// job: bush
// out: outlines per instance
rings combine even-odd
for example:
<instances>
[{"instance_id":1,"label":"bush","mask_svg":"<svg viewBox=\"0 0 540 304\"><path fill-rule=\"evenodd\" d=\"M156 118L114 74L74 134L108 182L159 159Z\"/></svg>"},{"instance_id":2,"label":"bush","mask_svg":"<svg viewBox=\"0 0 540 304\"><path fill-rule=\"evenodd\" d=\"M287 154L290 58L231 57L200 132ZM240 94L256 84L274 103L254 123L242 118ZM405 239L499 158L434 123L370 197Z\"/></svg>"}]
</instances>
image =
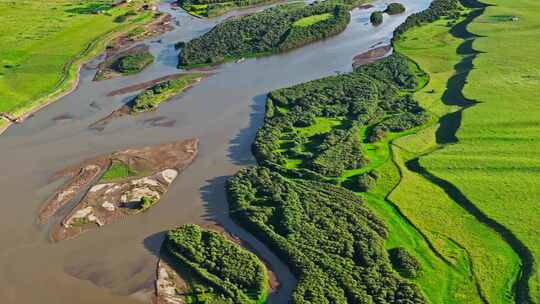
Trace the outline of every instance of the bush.
<instances>
[{"instance_id":1,"label":"bush","mask_svg":"<svg viewBox=\"0 0 540 304\"><path fill-rule=\"evenodd\" d=\"M184 75L177 79L160 82L138 94L132 101L132 112L137 113L155 110L162 102L177 94L178 94L191 85L194 80L202 75L194 73L192 74Z\"/></svg>"},{"instance_id":2,"label":"bush","mask_svg":"<svg viewBox=\"0 0 540 304\"><path fill-rule=\"evenodd\" d=\"M358 175L357 180L357 187L358 191L362 192L366 192L372 189L376 184L378 177L378 173L377 175L376 171L371 171L371 172Z\"/></svg>"},{"instance_id":3,"label":"bush","mask_svg":"<svg viewBox=\"0 0 540 304\"><path fill-rule=\"evenodd\" d=\"M392 263L394 267L403 277L410 278L415 278L419 276L421 272L422 268L420 262L403 247L394 248L389 250L389 255Z\"/></svg>"},{"instance_id":4,"label":"bush","mask_svg":"<svg viewBox=\"0 0 540 304\"><path fill-rule=\"evenodd\" d=\"M376 11L372 13L370 17L370 22L375 26L377 26L383 23L383 13L380 11Z\"/></svg>"},{"instance_id":5,"label":"bush","mask_svg":"<svg viewBox=\"0 0 540 304\"><path fill-rule=\"evenodd\" d=\"M392 15L404 13L406 9L404 5L400 3L390 3L385 11L386 14Z\"/></svg>"},{"instance_id":6,"label":"bush","mask_svg":"<svg viewBox=\"0 0 540 304\"><path fill-rule=\"evenodd\" d=\"M117 72L128 75L139 73L141 71L146 67L151 64L154 60L154 56L147 50L142 50L144 51L139 51L123 56L119 58L113 63L112 68Z\"/></svg>"}]
</instances>

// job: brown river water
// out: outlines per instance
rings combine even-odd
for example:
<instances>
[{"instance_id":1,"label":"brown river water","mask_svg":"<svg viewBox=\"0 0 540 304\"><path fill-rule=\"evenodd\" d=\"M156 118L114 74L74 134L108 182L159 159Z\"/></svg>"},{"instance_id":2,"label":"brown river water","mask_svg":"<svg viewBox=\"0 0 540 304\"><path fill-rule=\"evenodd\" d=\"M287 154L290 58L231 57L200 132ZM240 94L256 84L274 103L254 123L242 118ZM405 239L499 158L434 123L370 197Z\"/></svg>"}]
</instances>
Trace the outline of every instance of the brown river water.
<instances>
[{"instance_id":1,"label":"brown river water","mask_svg":"<svg viewBox=\"0 0 540 304\"><path fill-rule=\"evenodd\" d=\"M150 303L157 258L164 231L180 224L189 223L206 224L215 220L246 241L275 271L282 286L270 298L270 303L286 303L296 281L285 265L260 242L232 222L228 216L224 185L226 178L246 166L255 164L249 147L262 121L266 94L271 90L350 70L353 56L389 42L393 29L411 13L426 9L430 0L400 0L407 6L407 14L385 17L384 24L374 29L368 22L372 10L385 8L386 1L374 1L375 8L352 11L351 23L344 32L332 38L283 54L221 65L214 74L182 95L161 106L158 111L134 117L128 116L113 121L102 131L90 130L87 126L125 104L135 93L111 97L105 96L111 91L178 72L176 68L177 55L172 44L201 35L233 13L211 20L195 19L181 10L171 10L169 3L161 3L161 10L172 13L179 25L173 31L146 41L157 60L151 67L138 75L98 82L91 81L96 70L89 68L81 69L81 83L74 92L40 111L22 124L13 126L0 136L0 228L0 298L2 303L17 304L62 304L66 303L89 304L117 304ZM129 147L150 145L190 137L200 137L200 154L196 161L178 177L165 197L150 211L84 234L76 239L57 243L49 243L46 228L36 224L37 214L43 202L60 183L49 184L48 177L56 171L91 157ZM95 65L101 58L95 58L89 65Z\"/></svg>"}]
</instances>

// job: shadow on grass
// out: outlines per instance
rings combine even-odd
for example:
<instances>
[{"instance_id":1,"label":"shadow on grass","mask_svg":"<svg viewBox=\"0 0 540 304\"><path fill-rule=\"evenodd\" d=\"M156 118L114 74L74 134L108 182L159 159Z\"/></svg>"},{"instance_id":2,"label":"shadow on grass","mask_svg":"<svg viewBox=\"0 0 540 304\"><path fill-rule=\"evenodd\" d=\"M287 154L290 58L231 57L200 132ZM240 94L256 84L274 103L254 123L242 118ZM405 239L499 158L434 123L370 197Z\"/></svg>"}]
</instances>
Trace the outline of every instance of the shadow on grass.
<instances>
[{"instance_id":1,"label":"shadow on grass","mask_svg":"<svg viewBox=\"0 0 540 304\"><path fill-rule=\"evenodd\" d=\"M105 11L111 8L112 7L110 4L95 2L93 3L89 3L85 5L75 7L65 10L67 13L78 14L97 14L101 12Z\"/></svg>"}]
</instances>

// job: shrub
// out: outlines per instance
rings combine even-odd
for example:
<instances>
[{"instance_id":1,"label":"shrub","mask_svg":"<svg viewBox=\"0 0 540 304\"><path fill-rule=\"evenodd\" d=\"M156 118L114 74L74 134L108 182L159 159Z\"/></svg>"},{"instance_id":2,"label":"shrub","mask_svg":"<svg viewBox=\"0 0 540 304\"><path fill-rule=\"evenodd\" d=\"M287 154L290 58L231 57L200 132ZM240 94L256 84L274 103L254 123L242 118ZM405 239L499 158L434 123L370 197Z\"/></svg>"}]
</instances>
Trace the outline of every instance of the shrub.
<instances>
[{"instance_id":1,"label":"shrub","mask_svg":"<svg viewBox=\"0 0 540 304\"><path fill-rule=\"evenodd\" d=\"M147 50L142 51L138 51L134 53L128 54L119 58L113 63L112 68L116 71L120 73L128 75L137 73L141 71L146 67L152 63L153 63L154 59L153 55Z\"/></svg>"},{"instance_id":2,"label":"shrub","mask_svg":"<svg viewBox=\"0 0 540 304\"><path fill-rule=\"evenodd\" d=\"M390 3L385 11L385 13L389 14L390 15L400 14L404 12L405 12L406 9L404 5L400 3Z\"/></svg>"},{"instance_id":3,"label":"shrub","mask_svg":"<svg viewBox=\"0 0 540 304\"><path fill-rule=\"evenodd\" d=\"M383 13L380 11L376 11L372 13L370 17L370 22L375 26L377 26L383 23Z\"/></svg>"},{"instance_id":4,"label":"shrub","mask_svg":"<svg viewBox=\"0 0 540 304\"><path fill-rule=\"evenodd\" d=\"M376 171L371 171L371 172L358 175L357 180L357 187L358 191L362 192L366 192L373 188L376 184L378 177L378 175Z\"/></svg>"},{"instance_id":5,"label":"shrub","mask_svg":"<svg viewBox=\"0 0 540 304\"><path fill-rule=\"evenodd\" d=\"M410 278L415 278L419 276L421 272L421 266L420 262L403 247L394 248L389 250L389 255L392 263L394 267L403 277Z\"/></svg>"}]
</instances>

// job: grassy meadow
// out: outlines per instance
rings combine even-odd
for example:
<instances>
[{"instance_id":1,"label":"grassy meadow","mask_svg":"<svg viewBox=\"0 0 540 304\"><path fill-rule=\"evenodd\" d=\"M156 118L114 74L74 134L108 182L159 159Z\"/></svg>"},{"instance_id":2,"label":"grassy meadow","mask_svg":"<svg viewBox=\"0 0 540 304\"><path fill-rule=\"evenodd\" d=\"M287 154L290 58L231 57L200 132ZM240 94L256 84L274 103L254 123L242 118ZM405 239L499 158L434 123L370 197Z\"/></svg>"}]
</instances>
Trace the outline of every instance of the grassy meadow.
<instances>
[{"instance_id":1,"label":"grassy meadow","mask_svg":"<svg viewBox=\"0 0 540 304\"><path fill-rule=\"evenodd\" d=\"M475 60L464 91L465 97L478 101L476 105L465 110L457 136L459 141L421 159L421 165L435 175L452 183L487 216L505 226L531 251L535 260L540 256L540 237L538 233L540 202L540 123L538 119L540 112L540 98L537 92L540 85L540 57L537 50L540 31L540 20L537 13L540 9L540 2L532 0L518 0L512 1L490 0L484 2L494 5L488 7L483 15L475 20L469 27L469 31L482 36L475 39L473 46L480 53ZM529 281L529 291L533 303L540 303L540 271L536 262ZM513 17L519 18L512 22Z\"/></svg>"},{"instance_id":2,"label":"grassy meadow","mask_svg":"<svg viewBox=\"0 0 540 304\"><path fill-rule=\"evenodd\" d=\"M24 0L20 1L0 0L0 19L2 23L0 30L0 111L20 115L57 94L68 89L77 77L77 64L94 54L104 46L104 38L118 31L126 30L135 24L145 23L153 17L151 12L140 13L122 22L115 18L131 10L136 10L144 0L138 0L123 6L111 7L112 0L94 0L85 2L70 0Z\"/></svg>"},{"instance_id":3,"label":"grassy meadow","mask_svg":"<svg viewBox=\"0 0 540 304\"><path fill-rule=\"evenodd\" d=\"M461 293L455 295L454 301L480 302L483 297L490 303L508 303L513 301L513 285L519 273L520 259L513 249L492 229L480 222L441 188L425 178L409 169L406 162L421 156L421 164L426 165L426 159L433 159L434 155L445 153L454 146L445 146L442 150L437 143L438 137L442 136L437 124L415 134L395 140L393 147L393 157L401 173L401 180L398 186L389 197L411 221L423 231L435 248L455 266L471 274L470 282L476 285L463 288ZM416 94L416 98L435 115L441 117L445 114L458 110L460 88L454 82L454 76L464 72L458 68L464 57L457 52L465 41L450 34L446 19L411 30L396 45L397 49L419 63L422 68L430 74L430 82L424 89ZM440 160L432 161L440 165Z\"/></svg>"}]
</instances>

